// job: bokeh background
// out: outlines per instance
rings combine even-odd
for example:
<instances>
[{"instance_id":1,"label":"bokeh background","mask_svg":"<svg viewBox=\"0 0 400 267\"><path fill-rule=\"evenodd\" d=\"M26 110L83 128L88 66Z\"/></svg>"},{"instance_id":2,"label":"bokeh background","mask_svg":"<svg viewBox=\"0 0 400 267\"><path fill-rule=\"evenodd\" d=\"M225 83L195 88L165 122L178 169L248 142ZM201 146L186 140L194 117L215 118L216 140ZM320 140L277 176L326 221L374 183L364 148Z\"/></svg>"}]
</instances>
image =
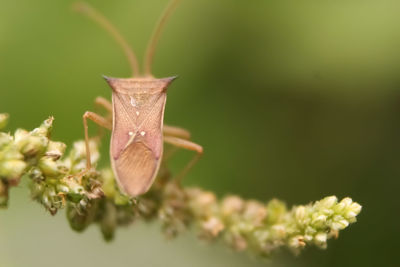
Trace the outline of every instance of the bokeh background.
<instances>
[{"instance_id":1,"label":"bokeh background","mask_svg":"<svg viewBox=\"0 0 400 267\"><path fill-rule=\"evenodd\" d=\"M214 0L184 0L167 25L155 58L154 72L157 78L179 74L180 78L170 88L165 117L166 123L184 126L192 131L193 139L205 147L205 155L184 182L189 185L197 185L217 192L220 196L231 193L266 201L275 197L285 200L290 205L307 203L329 195L350 196L364 206L358 222L342 232L339 240L330 240L328 250L309 248L297 258L284 250L266 261L231 252L220 244L206 245L196 240L194 233L189 232L172 241L165 240L157 223L146 225L139 223L118 231L115 241L106 244L95 226L80 235L70 230L62 211L53 218L29 198L25 185L12 189L9 209L0 211L0 266L10 267L41 266L319 266L397 266L400 232L399 170L400 154L400 2L396 0L254 0L250 1ZM131 73L121 50L106 33L87 19L70 11L71 1L37 0L0 0L0 112L10 112L11 120L8 128L12 131L19 127L33 129L51 114L56 118L53 138L70 144L83 136L81 117L86 110L93 110L93 98L99 95L109 98L110 90L100 75L126 77ZM89 2L106 15L120 30L141 58L154 25L168 0L93 0ZM182 152L170 165L175 170L182 166L190 153ZM103 164L107 164L108 141L104 142Z\"/></svg>"}]
</instances>

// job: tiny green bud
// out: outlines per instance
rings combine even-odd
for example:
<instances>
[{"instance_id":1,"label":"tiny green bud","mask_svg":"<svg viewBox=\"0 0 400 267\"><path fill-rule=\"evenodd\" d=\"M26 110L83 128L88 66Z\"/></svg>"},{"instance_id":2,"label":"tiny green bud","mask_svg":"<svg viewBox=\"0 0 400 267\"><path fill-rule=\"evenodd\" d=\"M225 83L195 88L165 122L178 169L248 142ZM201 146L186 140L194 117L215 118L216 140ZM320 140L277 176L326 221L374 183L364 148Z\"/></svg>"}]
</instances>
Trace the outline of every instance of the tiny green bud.
<instances>
[{"instance_id":1,"label":"tiny green bud","mask_svg":"<svg viewBox=\"0 0 400 267\"><path fill-rule=\"evenodd\" d=\"M333 230L341 230L345 228L349 225L349 222L340 215L335 215L333 219L332 226L331 226Z\"/></svg>"},{"instance_id":2,"label":"tiny green bud","mask_svg":"<svg viewBox=\"0 0 400 267\"><path fill-rule=\"evenodd\" d=\"M22 154L29 157L34 156L35 156L40 153L43 152L48 144L48 140L46 137L40 136L36 136L26 135L26 132L22 130L17 130L17 132L15 135L16 144L20 150Z\"/></svg>"},{"instance_id":3,"label":"tiny green bud","mask_svg":"<svg viewBox=\"0 0 400 267\"><path fill-rule=\"evenodd\" d=\"M105 169L107 170L102 170L101 175L101 176L103 179L102 188L104 193L107 198L114 198L117 193L117 192L115 184L115 180L113 176L111 169Z\"/></svg>"},{"instance_id":4,"label":"tiny green bud","mask_svg":"<svg viewBox=\"0 0 400 267\"><path fill-rule=\"evenodd\" d=\"M59 167L58 166L58 165L51 157L45 156L39 159L38 166L42 172L45 176L53 177L57 177L66 173L61 172Z\"/></svg>"},{"instance_id":5,"label":"tiny green bud","mask_svg":"<svg viewBox=\"0 0 400 267\"><path fill-rule=\"evenodd\" d=\"M17 180L23 175L25 168L26 170L27 165L24 161L18 160L7 160L7 161L0 163L0 177L10 180Z\"/></svg>"},{"instance_id":6,"label":"tiny green bud","mask_svg":"<svg viewBox=\"0 0 400 267\"><path fill-rule=\"evenodd\" d=\"M69 192L69 188L66 186L62 184L57 184L57 185L56 187L59 192L64 193L65 193L65 194Z\"/></svg>"},{"instance_id":7,"label":"tiny green bud","mask_svg":"<svg viewBox=\"0 0 400 267\"><path fill-rule=\"evenodd\" d=\"M342 203L346 206L347 206L351 205L353 201L352 200L351 198L347 197L343 199L342 199L341 203Z\"/></svg>"},{"instance_id":8,"label":"tiny green bud","mask_svg":"<svg viewBox=\"0 0 400 267\"><path fill-rule=\"evenodd\" d=\"M267 207L268 213L268 218L267 216L268 223L273 224L279 223L285 214L286 214L287 210L285 203L281 201L276 199L272 199L272 200L268 202Z\"/></svg>"},{"instance_id":9,"label":"tiny green bud","mask_svg":"<svg viewBox=\"0 0 400 267\"><path fill-rule=\"evenodd\" d=\"M320 201L321 206L323 206L325 208L329 209L333 207L337 202L337 197L335 196L328 196L330 197L326 197Z\"/></svg>"},{"instance_id":10,"label":"tiny green bud","mask_svg":"<svg viewBox=\"0 0 400 267\"><path fill-rule=\"evenodd\" d=\"M303 206L298 206L295 211L295 217L298 222L303 223L304 218L305 220L306 214L306 208Z\"/></svg>"},{"instance_id":11,"label":"tiny green bud","mask_svg":"<svg viewBox=\"0 0 400 267\"><path fill-rule=\"evenodd\" d=\"M39 128L34 129L31 133L32 136L36 136L49 137L52 128L53 120L54 122L54 117L49 117L48 119L43 122Z\"/></svg>"},{"instance_id":12,"label":"tiny green bud","mask_svg":"<svg viewBox=\"0 0 400 267\"><path fill-rule=\"evenodd\" d=\"M305 233L308 235L315 235L317 231L316 229L310 226L307 226L305 230Z\"/></svg>"},{"instance_id":13,"label":"tiny green bud","mask_svg":"<svg viewBox=\"0 0 400 267\"><path fill-rule=\"evenodd\" d=\"M47 147L46 157L47 155L55 160L58 160L64 154L66 147L65 143L59 142L50 141Z\"/></svg>"},{"instance_id":14,"label":"tiny green bud","mask_svg":"<svg viewBox=\"0 0 400 267\"><path fill-rule=\"evenodd\" d=\"M313 213L313 217L312 224L316 227L323 227L325 225L327 218L327 216L321 214L315 213L314 215Z\"/></svg>"},{"instance_id":15,"label":"tiny green bud","mask_svg":"<svg viewBox=\"0 0 400 267\"><path fill-rule=\"evenodd\" d=\"M349 206L349 210L355 214L356 215L357 215L361 212L362 206L359 204L355 202L354 202Z\"/></svg>"},{"instance_id":16,"label":"tiny green bud","mask_svg":"<svg viewBox=\"0 0 400 267\"><path fill-rule=\"evenodd\" d=\"M25 139L29 137L29 132L23 129L17 129L15 133L14 134L14 139L16 144L19 145L17 144L21 142Z\"/></svg>"},{"instance_id":17,"label":"tiny green bud","mask_svg":"<svg viewBox=\"0 0 400 267\"><path fill-rule=\"evenodd\" d=\"M4 149L3 148L11 143L13 139L10 135L6 133L0 132L0 149Z\"/></svg>"}]
</instances>

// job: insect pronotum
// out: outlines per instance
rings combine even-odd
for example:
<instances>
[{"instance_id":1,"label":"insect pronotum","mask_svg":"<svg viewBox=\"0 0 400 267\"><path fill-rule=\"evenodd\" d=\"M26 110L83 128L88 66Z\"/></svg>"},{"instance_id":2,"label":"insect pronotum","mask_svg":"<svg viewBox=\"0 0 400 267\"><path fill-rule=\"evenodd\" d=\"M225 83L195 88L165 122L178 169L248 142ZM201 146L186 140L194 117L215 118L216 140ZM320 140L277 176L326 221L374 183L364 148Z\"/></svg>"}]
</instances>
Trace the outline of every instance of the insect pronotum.
<instances>
[{"instance_id":1,"label":"insect pronotum","mask_svg":"<svg viewBox=\"0 0 400 267\"><path fill-rule=\"evenodd\" d=\"M140 196L148 191L157 175L161 163L163 152L163 141L177 147L196 151L196 155L177 176L180 180L196 162L203 152L203 147L190 141L190 135L188 131L181 128L164 125L163 121L167 88L176 77L158 79L153 76L151 70L155 49L166 21L180 0L172 0L168 5L154 31L147 48L144 63L144 73L140 73L138 61L134 53L129 47L126 41L106 18L86 3L75 3L76 10L86 15L98 23L109 32L123 49L132 69L132 78L116 78L104 77L112 89L112 103L101 97L96 98L95 103L110 112L112 116L104 117L92 112L87 111L83 116L83 120L85 135L87 161L86 172L92 168L90 152L87 120L90 119L99 125L112 131L110 150L110 157L112 168L121 191L132 197Z\"/></svg>"}]
</instances>

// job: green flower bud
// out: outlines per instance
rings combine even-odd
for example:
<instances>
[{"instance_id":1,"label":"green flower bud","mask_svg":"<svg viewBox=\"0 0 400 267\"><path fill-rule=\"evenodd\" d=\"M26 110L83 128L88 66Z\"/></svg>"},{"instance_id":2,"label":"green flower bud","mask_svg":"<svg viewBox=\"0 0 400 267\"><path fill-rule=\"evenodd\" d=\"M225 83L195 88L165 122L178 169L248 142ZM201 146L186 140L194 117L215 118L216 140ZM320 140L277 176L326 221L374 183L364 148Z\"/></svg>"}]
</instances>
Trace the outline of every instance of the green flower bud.
<instances>
[{"instance_id":1,"label":"green flower bud","mask_svg":"<svg viewBox=\"0 0 400 267\"><path fill-rule=\"evenodd\" d=\"M310 226L307 226L305 230L305 234L307 235L311 235L312 236L316 234L317 230L314 228Z\"/></svg>"},{"instance_id":2,"label":"green flower bud","mask_svg":"<svg viewBox=\"0 0 400 267\"><path fill-rule=\"evenodd\" d=\"M302 224L304 224L304 221L306 217L306 208L303 206L299 206L295 208L295 217L298 222Z\"/></svg>"},{"instance_id":3,"label":"green flower bud","mask_svg":"<svg viewBox=\"0 0 400 267\"><path fill-rule=\"evenodd\" d=\"M48 144L48 140L46 137L40 136L34 136L30 135L24 130L20 130L19 128L15 134L15 143L21 152L23 154L28 157L36 156L37 155L43 152L46 148Z\"/></svg>"},{"instance_id":4,"label":"green flower bud","mask_svg":"<svg viewBox=\"0 0 400 267\"><path fill-rule=\"evenodd\" d=\"M117 193L116 185L115 184L115 180L112 172L111 169L106 169L101 171L102 183L102 189L104 193L107 198L114 198Z\"/></svg>"},{"instance_id":5,"label":"green flower bud","mask_svg":"<svg viewBox=\"0 0 400 267\"><path fill-rule=\"evenodd\" d=\"M351 223L355 222L356 220L356 216L361 212L362 206L357 203L353 203L349 205L345 214L344 215L345 218Z\"/></svg>"},{"instance_id":6,"label":"green flower bud","mask_svg":"<svg viewBox=\"0 0 400 267\"><path fill-rule=\"evenodd\" d=\"M8 134L1 132L0 133L0 149L3 150L5 146L9 145L13 140L13 138Z\"/></svg>"},{"instance_id":7,"label":"green flower bud","mask_svg":"<svg viewBox=\"0 0 400 267\"><path fill-rule=\"evenodd\" d=\"M337 204L337 197L335 196L328 196L330 197L326 197L320 201L320 205L325 208L327 209L331 209L333 206Z\"/></svg>"},{"instance_id":8,"label":"green flower bud","mask_svg":"<svg viewBox=\"0 0 400 267\"><path fill-rule=\"evenodd\" d=\"M52 126L54 119L54 117L50 117L42 123L40 127L33 130L30 134L33 136L49 137L51 132Z\"/></svg>"},{"instance_id":9,"label":"green flower bud","mask_svg":"<svg viewBox=\"0 0 400 267\"><path fill-rule=\"evenodd\" d=\"M333 219L333 221L331 226L333 230L341 230L345 228L349 225L349 223L343 216L339 215L335 215Z\"/></svg>"},{"instance_id":10,"label":"green flower bud","mask_svg":"<svg viewBox=\"0 0 400 267\"><path fill-rule=\"evenodd\" d=\"M287 209L285 203L276 199L272 199L272 200L268 202L267 206L268 214L267 220L269 224L278 224L283 218L287 211Z\"/></svg>"},{"instance_id":11,"label":"green flower bud","mask_svg":"<svg viewBox=\"0 0 400 267\"><path fill-rule=\"evenodd\" d=\"M85 190L83 186L81 185L73 178L65 177L67 178L62 179L60 183L62 184L63 192L67 190L67 199L74 203L79 203L85 196L86 191Z\"/></svg>"},{"instance_id":12,"label":"green flower bud","mask_svg":"<svg viewBox=\"0 0 400 267\"><path fill-rule=\"evenodd\" d=\"M46 156L50 157L54 160L57 160L61 158L61 157L64 153L66 148L66 146L64 143L60 142L56 142L50 141L48 144L47 149Z\"/></svg>"},{"instance_id":13,"label":"green flower bud","mask_svg":"<svg viewBox=\"0 0 400 267\"><path fill-rule=\"evenodd\" d=\"M312 224L316 227L322 227L326 224L327 218L327 216L322 214L316 213L315 212L312 216Z\"/></svg>"},{"instance_id":14,"label":"green flower bud","mask_svg":"<svg viewBox=\"0 0 400 267\"><path fill-rule=\"evenodd\" d=\"M23 174L27 166L27 165L24 161L18 160L6 160L8 161L0 162L0 178L4 178L8 180L19 180L19 179Z\"/></svg>"},{"instance_id":15,"label":"green flower bud","mask_svg":"<svg viewBox=\"0 0 400 267\"><path fill-rule=\"evenodd\" d=\"M353 202L349 207L350 211L354 212L357 215L361 212L362 206L355 202Z\"/></svg>"},{"instance_id":16,"label":"green flower bud","mask_svg":"<svg viewBox=\"0 0 400 267\"><path fill-rule=\"evenodd\" d=\"M54 159L48 156L41 157L38 163L38 166L44 175L50 177L57 177L64 174L63 169L59 167L58 163L53 160Z\"/></svg>"}]
</instances>

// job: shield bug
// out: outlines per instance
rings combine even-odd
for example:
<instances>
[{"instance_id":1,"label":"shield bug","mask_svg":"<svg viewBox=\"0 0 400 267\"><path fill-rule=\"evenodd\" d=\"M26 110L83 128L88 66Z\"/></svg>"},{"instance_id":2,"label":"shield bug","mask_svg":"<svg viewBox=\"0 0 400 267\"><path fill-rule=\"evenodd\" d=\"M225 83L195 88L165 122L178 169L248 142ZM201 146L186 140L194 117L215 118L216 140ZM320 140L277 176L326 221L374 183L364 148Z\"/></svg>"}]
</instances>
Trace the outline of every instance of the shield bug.
<instances>
[{"instance_id":1,"label":"shield bug","mask_svg":"<svg viewBox=\"0 0 400 267\"><path fill-rule=\"evenodd\" d=\"M125 39L105 17L86 3L75 3L75 10L79 11L95 21L111 34L124 51L132 69L132 78L112 78L104 76L112 90L112 102L100 97L96 98L95 103L109 111L112 116L104 117L92 112L87 111L83 116L83 121L85 136L87 160L85 172L92 168L91 163L87 119L91 120L100 126L112 130L110 149L110 157L112 168L121 191L132 197L140 196L148 191L157 175L163 155L163 142L168 143L179 148L183 148L197 152L195 156L177 176L178 180L184 176L200 157L203 152L203 147L190 141L190 133L184 129L163 124L164 111L165 107L167 88L176 77L162 78L156 78L152 75L151 70L155 49L166 21L180 0L172 0L165 10L156 26L147 48L144 63L144 72L140 73L138 61L134 53L129 47Z\"/></svg>"}]
</instances>

